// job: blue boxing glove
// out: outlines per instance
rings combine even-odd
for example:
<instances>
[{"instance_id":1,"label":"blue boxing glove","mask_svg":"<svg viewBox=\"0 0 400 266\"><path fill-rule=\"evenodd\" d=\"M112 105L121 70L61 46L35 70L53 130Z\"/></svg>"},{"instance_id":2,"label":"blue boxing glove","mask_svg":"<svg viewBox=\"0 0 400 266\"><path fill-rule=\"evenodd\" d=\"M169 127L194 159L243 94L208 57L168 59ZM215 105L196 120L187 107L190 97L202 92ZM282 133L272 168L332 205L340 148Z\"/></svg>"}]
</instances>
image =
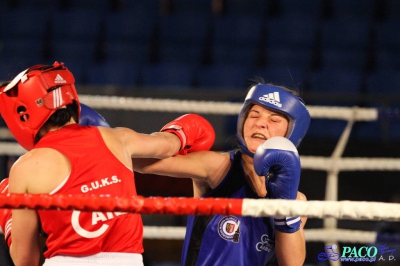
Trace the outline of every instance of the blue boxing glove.
<instances>
[{"instance_id":1,"label":"blue boxing glove","mask_svg":"<svg viewBox=\"0 0 400 266\"><path fill-rule=\"evenodd\" d=\"M98 113L87 105L80 103L81 108L81 112L79 120L79 124L81 125L88 126L97 126L110 127L110 126L104 118Z\"/></svg>"},{"instance_id":2,"label":"blue boxing glove","mask_svg":"<svg viewBox=\"0 0 400 266\"><path fill-rule=\"evenodd\" d=\"M260 176L265 176L266 180L267 196L272 199L285 199L296 200L300 179L301 168L299 154L294 144L286 138L282 137L274 137L267 140L261 145L258 147L254 156L254 168L256 173ZM296 232L300 228L301 220L299 216L294 217L274 217L276 229L288 233Z\"/></svg>"}]
</instances>

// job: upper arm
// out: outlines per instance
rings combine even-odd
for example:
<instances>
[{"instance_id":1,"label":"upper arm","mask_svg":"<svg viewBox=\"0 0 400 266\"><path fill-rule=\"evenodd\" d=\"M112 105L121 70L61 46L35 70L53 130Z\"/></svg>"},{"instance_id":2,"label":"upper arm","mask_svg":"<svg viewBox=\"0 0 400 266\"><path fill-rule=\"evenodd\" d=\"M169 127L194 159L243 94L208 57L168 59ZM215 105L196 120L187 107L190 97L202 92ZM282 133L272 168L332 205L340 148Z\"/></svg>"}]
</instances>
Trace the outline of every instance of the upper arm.
<instances>
[{"instance_id":1,"label":"upper arm","mask_svg":"<svg viewBox=\"0 0 400 266\"><path fill-rule=\"evenodd\" d=\"M138 172L170 176L173 177L190 178L200 180L206 180L211 185L214 181L225 175L230 162L229 158L229 154L209 151L202 151L186 154L188 155L179 155L161 160L147 159L133 159L133 169Z\"/></svg>"},{"instance_id":2,"label":"upper arm","mask_svg":"<svg viewBox=\"0 0 400 266\"><path fill-rule=\"evenodd\" d=\"M308 217L301 217L302 221L300 228L297 232L291 233L286 233L276 230L276 238L275 243L277 259L278 259L279 265L303 265L305 259L306 253L306 245L304 233L304 228L307 218ZM300 200L305 201L307 200L306 196L302 193L298 191L296 200Z\"/></svg>"},{"instance_id":3,"label":"upper arm","mask_svg":"<svg viewBox=\"0 0 400 266\"><path fill-rule=\"evenodd\" d=\"M127 128L120 128L110 129L106 128L101 131L106 132L110 130L114 131L124 148L128 152L131 157L136 158L166 158L175 155L179 150L181 144L179 138L173 134L169 133L162 132L158 132L150 134L145 134L139 133L131 129Z\"/></svg>"},{"instance_id":4,"label":"upper arm","mask_svg":"<svg viewBox=\"0 0 400 266\"><path fill-rule=\"evenodd\" d=\"M39 237L39 219L36 210L26 209L14 209L12 212L12 228L11 226L12 243L10 249L10 254L16 266L17 265L29 265L38 264L40 256ZM31 154L29 153L22 157L15 163L11 169L9 179L9 193L19 193L21 194L28 193L29 179L33 179L34 180L37 173L35 169L40 168L40 166L32 169L32 165L35 165Z\"/></svg>"},{"instance_id":5,"label":"upper arm","mask_svg":"<svg viewBox=\"0 0 400 266\"><path fill-rule=\"evenodd\" d=\"M12 239L12 243L10 247L10 254L12 258L15 265L38 265L40 257L39 228L39 219L36 210L20 209L14 209L12 212L12 226L11 231Z\"/></svg>"},{"instance_id":6,"label":"upper arm","mask_svg":"<svg viewBox=\"0 0 400 266\"><path fill-rule=\"evenodd\" d=\"M307 199L306 195L299 191L298 190L296 200L307 201ZM301 228L304 229L308 217L306 216L302 216L301 219L302 221Z\"/></svg>"}]
</instances>

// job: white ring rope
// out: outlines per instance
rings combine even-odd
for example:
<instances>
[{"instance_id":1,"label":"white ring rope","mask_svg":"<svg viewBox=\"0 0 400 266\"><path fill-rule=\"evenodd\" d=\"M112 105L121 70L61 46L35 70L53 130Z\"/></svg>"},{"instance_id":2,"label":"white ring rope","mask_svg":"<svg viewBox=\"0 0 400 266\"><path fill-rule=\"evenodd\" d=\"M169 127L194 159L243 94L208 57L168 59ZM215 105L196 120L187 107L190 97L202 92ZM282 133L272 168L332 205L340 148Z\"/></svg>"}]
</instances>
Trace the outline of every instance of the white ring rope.
<instances>
[{"instance_id":1,"label":"white ring rope","mask_svg":"<svg viewBox=\"0 0 400 266\"><path fill-rule=\"evenodd\" d=\"M269 217L274 216L306 216L310 218L330 218L354 220L375 220L396 221L400 221L400 203L390 203L363 201L320 201L312 200L308 201L272 199L267 200L263 199L249 199L243 199L242 214L244 216Z\"/></svg>"},{"instance_id":2,"label":"white ring rope","mask_svg":"<svg viewBox=\"0 0 400 266\"><path fill-rule=\"evenodd\" d=\"M368 158L356 157L348 158L342 158L338 160L334 160L328 157L310 156L301 156L301 161L302 169L328 171L334 167L340 171L400 171L400 159L394 158L375 158L374 157ZM18 156L23 154L26 152L18 143L6 142L0 142L0 155L14 155Z\"/></svg>"},{"instance_id":3,"label":"white ring rope","mask_svg":"<svg viewBox=\"0 0 400 266\"><path fill-rule=\"evenodd\" d=\"M243 103L224 102L212 101L179 100L167 99L141 98L112 96L90 95L80 95L80 101L93 108L106 109L121 109L126 110L149 111L176 112L192 112L200 114L210 114L233 115L237 115L242 107ZM308 109L312 118L316 118L335 119L346 120L354 114L354 108L350 107L311 106L307 106ZM378 110L375 108L357 108L355 115L355 121L374 121L378 119Z\"/></svg>"},{"instance_id":4,"label":"white ring rope","mask_svg":"<svg viewBox=\"0 0 400 266\"><path fill-rule=\"evenodd\" d=\"M333 242L359 243L372 243L376 242L377 234L376 232L371 232L358 230L338 229L304 229L305 237L307 242L316 242L321 241L328 242L332 243Z\"/></svg>"},{"instance_id":5,"label":"white ring rope","mask_svg":"<svg viewBox=\"0 0 400 266\"><path fill-rule=\"evenodd\" d=\"M371 232L358 230L338 229L304 229L305 236L306 242L335 242L358 243L372 243L376 242L377 232ZM144 226L144 239L154 239L177 240L183 240L186 232L186 227L152 226Z\"/></svg>"},{"instance_id":6,"label":"white ring rope","mask_svg":"<svg viewBox=\"0 0 400 266\"><path fill-rule=\"evenodd\" d=\"M26 153L26 150L21 147L18 143L8 142L0 142L0 155L7 155L18 156L23 154Z\"/></svg>"},{"instance_id":7,"label":"white ring rope","mask_svg":"<svg viewBox=\"0 0 400 266\"><path fill-rule=\"evenodd\" d=\"M333 160L332 158L313 156L301 156L301 164L303 169L315 170L328 171L334 167L340 171L400 171L400 159L396 158L382 158L372 157L368 158L358 157L346 158L342 158L338 160Z\"/></svg>"}]
</instances>

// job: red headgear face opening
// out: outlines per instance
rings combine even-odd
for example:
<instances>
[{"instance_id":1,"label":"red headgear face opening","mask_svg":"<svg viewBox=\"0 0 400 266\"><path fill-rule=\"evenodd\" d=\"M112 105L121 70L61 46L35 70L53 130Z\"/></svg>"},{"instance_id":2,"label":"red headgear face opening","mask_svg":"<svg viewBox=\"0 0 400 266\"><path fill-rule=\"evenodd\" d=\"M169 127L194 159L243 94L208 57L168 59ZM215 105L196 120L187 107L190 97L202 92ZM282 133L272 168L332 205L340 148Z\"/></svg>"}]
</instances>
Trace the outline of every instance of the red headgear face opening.
<instances>
[{"instance_id":1,"label":"red headgear face opening","mask_svg":"<svg viewBox=\"0 0 400 266\"><path fill-rule=\"evenodd\" d=\"M78 105L78 111L80 114L79 99L74 84L75 80L73 74L61 63L55 62L52 66L42 65L33 66L23 71L14 78L7 86L0 88L0 112L9 129L21 146L27 150L31 150L34 146L34 139L39 130L52 114L58 109L74 102Z\"/></svg>"}]
</instances>

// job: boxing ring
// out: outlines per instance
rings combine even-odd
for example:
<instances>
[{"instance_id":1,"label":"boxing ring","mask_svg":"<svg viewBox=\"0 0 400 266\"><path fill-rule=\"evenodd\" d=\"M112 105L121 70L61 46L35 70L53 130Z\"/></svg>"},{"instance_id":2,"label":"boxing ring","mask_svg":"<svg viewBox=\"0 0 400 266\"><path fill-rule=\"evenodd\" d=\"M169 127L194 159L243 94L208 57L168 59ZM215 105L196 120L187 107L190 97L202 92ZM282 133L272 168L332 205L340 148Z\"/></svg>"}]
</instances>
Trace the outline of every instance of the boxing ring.
<instances>
[{"instance_id":1,"label":"boxing ring","mask_svg":"<svg viewBox=\"0 0 400 266\"><path fill-rule=\"evenodd\" d=\"M321 242L332 245L340 242L353 243L375 243L378 232L357 230L339 229L337 225L338 219L365 221L400 221L400 203L394 203L351 201L338 201L338 176L341 171L400 171L400 158L366 158L358 157L346 158L342 156L354 124L360 121L366 122L379 120L379 111L375 108L307 106L312 119L332 119L348 121L333 152L330 157L312 156L300 156L302 169L321 171L327 172L325 201L301 201L238 199L209 199L148 197L124 198L113 198L105 197L95 198L86 196L78 197L40 195L0 195L0 207L29 208L62 209L113 211L129 211L144 214L170 214L174 215L203 214L208 215L213 214L240 215L262 217L278 215L285 216L293 216L298 215L323 219L323 228L317 229L305 229L305 237L307 242ZM80 101L97 110L107 109L133 111L189 113L220 115L237 115L243 103L223 102L122 97L93 95L80 95ZM185 227L153 226L144 226L144 239L160 239L183 240L185 232ZM0 141L0 155L21 155L26 151L15 142ZM2 128L0 132L0 140L6 140L13 139L8 129ZM339 261L330 264L340 265Z\"/></svg>"}]
</instances>

